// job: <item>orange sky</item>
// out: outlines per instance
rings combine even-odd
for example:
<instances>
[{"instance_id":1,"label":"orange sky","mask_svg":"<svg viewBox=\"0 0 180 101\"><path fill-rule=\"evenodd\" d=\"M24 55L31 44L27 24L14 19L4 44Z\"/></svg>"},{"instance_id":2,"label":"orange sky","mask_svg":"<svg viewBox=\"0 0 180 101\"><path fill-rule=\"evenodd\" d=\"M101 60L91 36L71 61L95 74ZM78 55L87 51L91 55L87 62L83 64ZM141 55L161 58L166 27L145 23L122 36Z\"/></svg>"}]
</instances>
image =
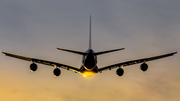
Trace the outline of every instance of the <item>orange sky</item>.
<instances>
[{"instance_id":1,"label":"orange sky","mask_svg":"<svg viewBox=\"0 0 180 101\"><path fill-rule=\"evenodd\" d=\"M0 4L0 49L4 51L25 56L43 59L57 62L73 66L79 68L81 65L81 56L75 54L63 52L56 49L57 47L81 51L86 51L88 47L88 39L89 17L90 13L92 16L92 47L96 52L101 51L125 47L125 50L104 55L98 57L98 66L101 67L130 60L154 56L168 53L180 50L179 42L180 32L179 25L180 27L179 1L159 0L143 1L139 0L121 1L66 1L47 0L41 1L20 1L3 0ZM90 78L85 78L81 75L67 70L61 69L62 74L58 77L53 77L53 67L38 64L39 67L37 71L33 73L29 70L30 62L20 60L0 55L0 100L3 101L72 101L108 101L112 100L135 101L179 101L180 97L180 77L179 72L180 70L179 53L174 56L150 62L148 62L149 68L146 72L141 72L139 68L140 64L124 67L125 74L121 77L116 77L116 69L109 71L104 71L103 73L94 75Z\"/></svg>"}]
</instances>

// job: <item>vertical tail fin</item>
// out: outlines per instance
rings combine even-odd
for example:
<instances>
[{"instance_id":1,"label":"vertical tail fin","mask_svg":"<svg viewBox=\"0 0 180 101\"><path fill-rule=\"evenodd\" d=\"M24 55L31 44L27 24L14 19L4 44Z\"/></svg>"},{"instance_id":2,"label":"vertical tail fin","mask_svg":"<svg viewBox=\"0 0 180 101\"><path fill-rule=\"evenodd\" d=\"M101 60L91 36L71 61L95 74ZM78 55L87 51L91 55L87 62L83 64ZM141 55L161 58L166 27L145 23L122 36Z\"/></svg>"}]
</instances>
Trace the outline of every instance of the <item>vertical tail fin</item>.
<instances>
[{"instance_id":1,"label":"vertical tail fin","mask_svg":"<svg viewBox=\"0 0 180 101\"><path fill-rule=\"evenodd\" d=\"M90 19L89 32L89 49L91 49L91 16L90 14Z\"/></svg>"}]
</instances>

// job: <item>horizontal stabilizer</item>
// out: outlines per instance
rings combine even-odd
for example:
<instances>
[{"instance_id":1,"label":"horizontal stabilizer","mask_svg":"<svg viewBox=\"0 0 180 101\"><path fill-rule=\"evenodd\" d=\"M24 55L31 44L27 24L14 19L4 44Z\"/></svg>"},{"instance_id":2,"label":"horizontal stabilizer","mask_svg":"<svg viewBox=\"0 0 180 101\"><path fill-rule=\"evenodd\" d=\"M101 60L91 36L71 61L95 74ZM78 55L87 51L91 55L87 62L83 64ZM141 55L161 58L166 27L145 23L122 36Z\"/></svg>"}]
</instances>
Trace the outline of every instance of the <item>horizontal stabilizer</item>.
<instances>
[{"instance_id":1,"label":"horizontal stabilizer","mask_svg":"<svg viewBox=\"0 0 180 101\"><path fill-rule=\"evenodd\" d=\"M99 55L112 52L122 50L126 48L119 48L121 49L117 49L105 51L94 53L95 55Z\"/></svg>"},{"instance_id":2,"label":"horizontal stabilizer","mask_svg":"<svg viewBox=\"0 0 180 101\"><path fill-rule=\"evenodd\" d=\"M63 48L58 48L56 49L60 50L73 53L81 55L86 55L88 53L76 51L72 50L62 49Z\"/></svg>"}]
</instances>

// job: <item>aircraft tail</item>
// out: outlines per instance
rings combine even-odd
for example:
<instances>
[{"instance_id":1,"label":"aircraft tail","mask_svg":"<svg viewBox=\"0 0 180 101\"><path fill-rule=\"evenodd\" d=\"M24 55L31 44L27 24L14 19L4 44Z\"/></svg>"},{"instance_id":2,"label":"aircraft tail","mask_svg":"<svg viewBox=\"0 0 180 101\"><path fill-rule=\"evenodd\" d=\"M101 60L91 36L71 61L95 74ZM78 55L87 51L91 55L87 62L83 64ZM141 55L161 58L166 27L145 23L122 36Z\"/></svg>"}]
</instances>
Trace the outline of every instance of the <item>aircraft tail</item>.
<instances>
[{"instance_id":1,"label":"aircraft tail","mask_svg":"<svg viewBox=\"0 0 180 101\"><path fill-rule=\"evenodd\" d=\"M90 14L90 19L89 32L89 49L91 49L91 16Z\"/></svg>"},{"instance_id":2,"label":"aircraft tail","mask_svg":"<svg viewBox=\"0 0 180 101\"><path fill-rule=\"evenodd\" d=\"M59 48L56 49L60 50L73 53L81 55L87 55L87 53L83 52L82 52L71 50ZM122 50L126 48L121 48L119 49L110 50L106 51L98 52L94 53L94 55L99 55L112 52ZM90 16L89 29L89 49L92 49L91 42L91 14Z\"/></svg>"}]
</instances>

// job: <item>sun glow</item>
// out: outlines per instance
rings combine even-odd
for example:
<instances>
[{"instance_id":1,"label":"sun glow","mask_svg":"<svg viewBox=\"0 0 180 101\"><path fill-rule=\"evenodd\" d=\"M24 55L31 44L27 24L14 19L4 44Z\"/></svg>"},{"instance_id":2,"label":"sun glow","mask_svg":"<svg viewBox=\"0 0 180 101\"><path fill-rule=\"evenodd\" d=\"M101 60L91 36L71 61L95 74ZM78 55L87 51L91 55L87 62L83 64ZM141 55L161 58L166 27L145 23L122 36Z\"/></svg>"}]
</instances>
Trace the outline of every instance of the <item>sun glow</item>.
<instances>
[{"instance_id":1,"label":"sun glow","mask_svg":"<svg viewBox=\"0 0 180 101\"><path fill-rule=\"evenodd\" d=\"M90 77L96 73L91 71L86 71L82 73L81 74L85 77Z\"/></svg>"}]
</instances>

